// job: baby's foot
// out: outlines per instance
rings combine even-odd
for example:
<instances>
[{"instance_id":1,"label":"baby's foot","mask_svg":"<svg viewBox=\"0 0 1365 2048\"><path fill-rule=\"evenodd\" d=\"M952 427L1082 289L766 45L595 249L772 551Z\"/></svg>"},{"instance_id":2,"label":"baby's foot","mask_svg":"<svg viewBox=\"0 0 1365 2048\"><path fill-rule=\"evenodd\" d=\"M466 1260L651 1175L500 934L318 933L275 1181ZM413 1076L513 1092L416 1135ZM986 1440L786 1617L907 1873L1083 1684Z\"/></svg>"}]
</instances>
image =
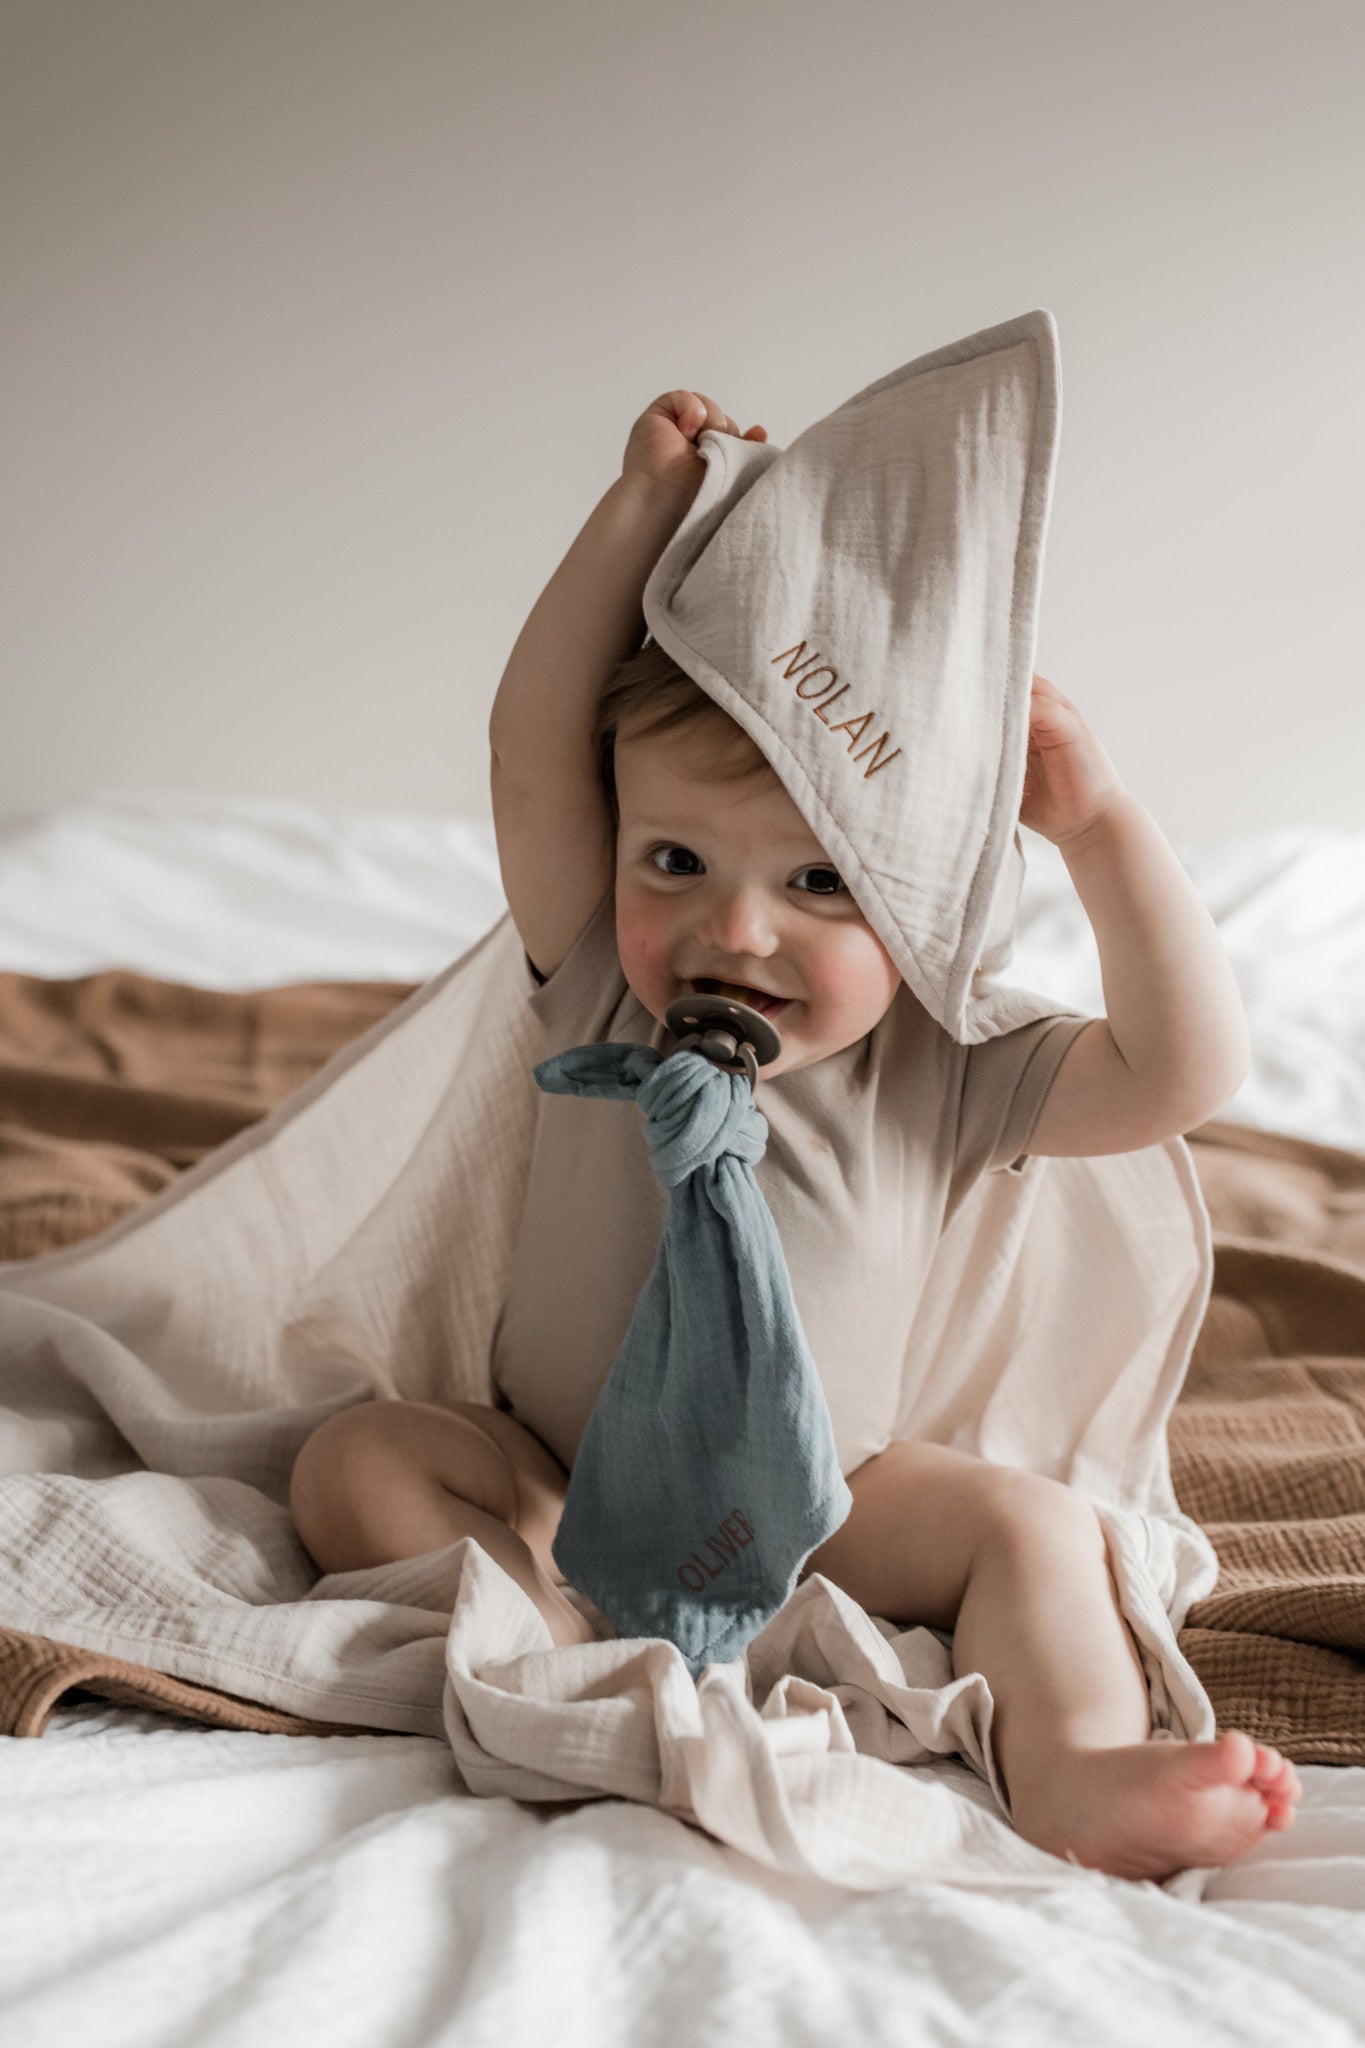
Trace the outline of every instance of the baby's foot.
<instances>
[{"instance_id":1,"label":"baby's foot","mask_svg":"<svg viewBox=\"0 0 1365 2048\"><path fill-rule=\"evenodd\" d=\"M1022 1836L1055 1854L1120 1877L1159 1881L1183 1869L1221 1867L1245 1855L1268 1832L1290 1827L1302 1789L1295 1767L1274 1748L1256 1744L1243 1730L1229 1730L1210 1743L1153 1742L1105 1749L1070 1751L1009 1788L1015 1826Z\"/></svg>"}]
</instances>

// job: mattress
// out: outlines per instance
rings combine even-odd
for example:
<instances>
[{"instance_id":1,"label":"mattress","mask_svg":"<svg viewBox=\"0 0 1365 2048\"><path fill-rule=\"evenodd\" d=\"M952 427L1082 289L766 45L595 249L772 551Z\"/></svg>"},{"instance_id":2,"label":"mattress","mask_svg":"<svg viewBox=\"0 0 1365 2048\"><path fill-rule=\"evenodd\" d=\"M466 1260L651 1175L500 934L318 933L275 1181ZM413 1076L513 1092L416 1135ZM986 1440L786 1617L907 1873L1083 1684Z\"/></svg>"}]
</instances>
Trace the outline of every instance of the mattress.
<instances>
[{"instance_id":1,"label":"mattress","mask_svg":"<svg viewBox=\"0 0 1365 2048\"><path fill-rule=\"evenodd\" d=\"M615 1800L534 1810L462 1791L447 1744L415 1737L306 1738L211 1730L94 1700L60 1707L41 1742L0 1742L0 2034L33 2045L95 2031L106 2044L328 2043L715 2042L1055 2042L1347 2043L1365 2036L1365 1769L1300 1766L1305 1791L1296 1826L1218 1875L1197 1905L1127 1882L1016 1897L927 1882L868 1897L778 1878L667 1814ZM65 977L117 965L207 987L248 988L304 979L419 980L440 969L503 911L491 825L481 820L327 811L300 805L133 792L0 821L0 969ZM1221 928L1248 1004L1253 1072L1221 1118L1365 1151L1365 836L1303 827L1177 850ZM1093 938L1056 849L1025 834L1029 863L1012 978L1080 1009L1105 1008ZM965 1764L925 1766L968 1800L990 1795Z\"/></svg>"}]
</instances>

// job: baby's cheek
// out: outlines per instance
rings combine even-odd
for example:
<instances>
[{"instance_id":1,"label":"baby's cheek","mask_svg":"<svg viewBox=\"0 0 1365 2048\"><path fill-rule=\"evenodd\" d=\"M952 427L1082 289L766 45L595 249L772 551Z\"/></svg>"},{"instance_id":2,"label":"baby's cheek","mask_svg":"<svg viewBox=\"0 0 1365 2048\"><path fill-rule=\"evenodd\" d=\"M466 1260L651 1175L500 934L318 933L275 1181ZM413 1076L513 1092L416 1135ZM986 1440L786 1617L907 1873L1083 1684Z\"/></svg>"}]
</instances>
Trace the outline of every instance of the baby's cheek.
<instances>
[{"instance_id":1,"label":"baby's cheek","mask_svg":"<svg viewBox=\"0 0 1365 2048\"><path fill-rule=\"evenodd\" d=\"M890 1003L899 978L878 938L868 930L859 928L834 935L821 952L819 967L819 990L826 1019L831 1026L860 1034L878 1021Z\"/></svg>"},{"instance_id":2,"label":"baby's cheek","mask_svg":"<svg viewBox=\"0 0 1365 2048\"><path fill-rule=\"evenodd\" d=\"M664 924L646 907L635 908L618 902L617 919L617 944L622 966L628 980L637 992L656 987L667 978L669 936Z\"/></svg>"}]
</instances>

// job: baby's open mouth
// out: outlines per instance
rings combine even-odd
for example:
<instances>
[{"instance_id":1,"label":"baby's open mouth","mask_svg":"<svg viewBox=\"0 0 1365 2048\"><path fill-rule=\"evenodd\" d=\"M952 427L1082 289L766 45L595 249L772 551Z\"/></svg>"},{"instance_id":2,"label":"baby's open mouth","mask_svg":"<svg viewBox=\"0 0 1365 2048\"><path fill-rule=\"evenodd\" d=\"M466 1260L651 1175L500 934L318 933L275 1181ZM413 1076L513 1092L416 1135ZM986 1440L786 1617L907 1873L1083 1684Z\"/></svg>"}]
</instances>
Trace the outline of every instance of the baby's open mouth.
<instances>
[{"instance_id":1,"label":"baby's open mouth","mask_svg":"<svg viewBox=\"0 0 1365 2048\"><path fill-rule=\"evenodd\" d=\"M694 993L722 996L745 1004L766 1016L775 1016L784 1010L792 999L776 997L768 992L736 983L723 982L712 978L697 978L689 984Z\"/></svg>"}]
</instances>

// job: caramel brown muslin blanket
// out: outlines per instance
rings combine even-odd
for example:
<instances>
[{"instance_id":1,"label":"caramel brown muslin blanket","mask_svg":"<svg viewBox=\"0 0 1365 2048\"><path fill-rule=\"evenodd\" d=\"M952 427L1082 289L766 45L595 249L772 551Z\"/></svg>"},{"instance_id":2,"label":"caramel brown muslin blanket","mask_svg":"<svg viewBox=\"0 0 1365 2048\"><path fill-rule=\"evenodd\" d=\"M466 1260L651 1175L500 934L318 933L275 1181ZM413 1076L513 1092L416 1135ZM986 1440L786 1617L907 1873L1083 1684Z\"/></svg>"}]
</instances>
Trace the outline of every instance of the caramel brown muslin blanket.
<instances>
[{"instance_id":1,"label":"caramel brown muslin blanket","mask_svg":"<svg viewBox=\"0 0 1365 2048\"><path fill-rule=\"evenodd\" d=\"M1216 1589L1193 1607L1178 1639L1225 1725L1240 1725L1300 1762L1365 1763L1365 1155L1214 1121L1187 1135L1214 1230L1215 1284L1168 1433L1178 1501L1215 1542L1221 1571ZM207 992L114 970L64 982L0 973L0 1259L30 1258L101 1231L256 1119L413 991L390 983L317 983L246 993ZM351 1733L357 1724L321 1722L57 1640L0 1629L0 1731L40 1736L56 1702L78 1690L160 1709L206 1724L287 1733Z\"/></svg>"}]
</instances>

